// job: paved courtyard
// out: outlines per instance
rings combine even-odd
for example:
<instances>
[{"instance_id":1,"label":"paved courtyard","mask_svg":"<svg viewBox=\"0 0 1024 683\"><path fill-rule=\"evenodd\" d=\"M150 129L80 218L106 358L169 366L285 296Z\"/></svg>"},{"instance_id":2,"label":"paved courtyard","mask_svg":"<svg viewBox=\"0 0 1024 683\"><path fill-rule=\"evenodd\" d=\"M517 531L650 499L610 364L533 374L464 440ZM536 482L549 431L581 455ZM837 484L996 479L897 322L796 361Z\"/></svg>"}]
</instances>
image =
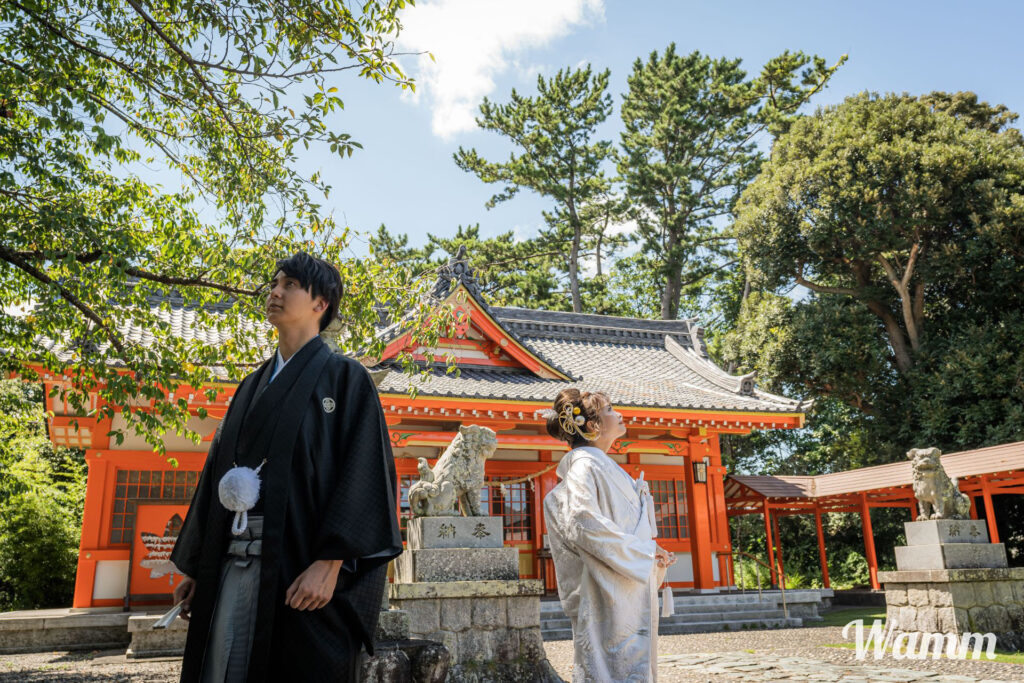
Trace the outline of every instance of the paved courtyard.
<instances>
[{"instance_id":1,"label":"paved courtyard","mask_svg":"<svg viewBox=\"0 0 1024 683\"><path fill-rule=\"evenodd\" d=\"M764 682L769 681L833 681L847 683L890 682L909 683L978 683L996 681L1024 681L1024 666L980 660L896 660L890 657L879 660L857 661L853 650L826 646L844 642L840 626L783 630L665 636L660 638L659 683L726 681ZM175 659L127 661L121 651L0 655L0 683L83 683L97 681L121 681L167 683L178 680L179 661ZM572 647L570 640L545 643L549 660L566 681L571 679Z\"/></svg>"}]
</instances>

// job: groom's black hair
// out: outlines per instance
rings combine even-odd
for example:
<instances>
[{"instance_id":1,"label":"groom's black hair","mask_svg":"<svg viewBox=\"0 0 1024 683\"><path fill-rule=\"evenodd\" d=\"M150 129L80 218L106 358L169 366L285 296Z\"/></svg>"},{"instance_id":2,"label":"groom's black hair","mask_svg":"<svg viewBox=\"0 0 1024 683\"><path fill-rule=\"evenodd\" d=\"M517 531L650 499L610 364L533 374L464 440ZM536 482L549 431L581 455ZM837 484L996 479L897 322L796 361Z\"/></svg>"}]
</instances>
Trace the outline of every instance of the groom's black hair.
<instances>
[{"instance_id":1,"label":"groom's black hair","mask_svg":"<svg viewBox=\"0 0 1024 683\"><path fill-rule=\"evenodd\" d=\"M281 272L290 277L295 278L306 291L310 292L312 297L323 297L327 303L327 307L320 320L319 326L321 333L337 315L343 288L340 274L336 267L326 261L303 252L297 252L290 257L277 261L274 273Z\"/></svg>"}]
</instances>

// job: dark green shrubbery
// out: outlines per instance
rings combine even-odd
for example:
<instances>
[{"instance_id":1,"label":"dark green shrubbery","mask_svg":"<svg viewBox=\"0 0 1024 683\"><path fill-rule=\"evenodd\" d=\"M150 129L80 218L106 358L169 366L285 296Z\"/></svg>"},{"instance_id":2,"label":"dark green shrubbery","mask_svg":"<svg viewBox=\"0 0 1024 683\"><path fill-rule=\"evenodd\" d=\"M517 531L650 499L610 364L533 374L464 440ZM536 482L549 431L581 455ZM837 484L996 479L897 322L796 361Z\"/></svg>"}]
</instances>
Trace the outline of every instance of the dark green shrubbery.
<instances>
[{"instance_id":1,"label":"dark green shrubbery","mask_svg":"<svg viewBox=\"0 0 1024 683\"><path fill-rule=\"evenodd\" d=\"M81 451L66 449L54 449L47 438L41 393L38 387L8 380L0 382L0 610L29 609L70 605L73 593L86 479L86 469Z\"/></svg>"}]
</instances>

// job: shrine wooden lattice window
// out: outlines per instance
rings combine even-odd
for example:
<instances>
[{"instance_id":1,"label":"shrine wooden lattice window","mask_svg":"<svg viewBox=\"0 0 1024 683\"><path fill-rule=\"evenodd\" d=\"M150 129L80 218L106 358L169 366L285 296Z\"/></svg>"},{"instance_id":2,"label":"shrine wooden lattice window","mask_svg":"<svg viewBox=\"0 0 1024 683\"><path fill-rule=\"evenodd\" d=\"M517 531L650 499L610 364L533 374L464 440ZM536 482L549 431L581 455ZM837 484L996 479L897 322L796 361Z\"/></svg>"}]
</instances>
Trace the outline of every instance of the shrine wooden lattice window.
<instances>
[{"instance_id":1,"label":"shrine wooden lattice window","mask_svg":"<svg viewBox=\"0 0 1024 683\"><path fill-rule=\"evenodd\" d=\"M685 490L685 483L681 480L649 480L649 484L651 493L655 504L655 513L659 537L680 539L689 537L688 527L687 504Z\"/></svg>"},{"instance_id":2,"label":"shrine wooden lattice window","mask_svg":"<svg viewBox=\"0 0 1024 683\"><path fill-rule=\"evenodd\" d=\"M110 543L120 545L131 544L136 506L136 501L140 499L166 499L191 500L197 485L199 472L195 471L186 471L117 470L111 524Z\"/></svg>"},{"instance_id":3,"label":"shrine wooden lattice window","mask_svg":"<svg viewBox=\"0 0 1024 683\"><path fill-rule=\"evenodd\" d=\"M528 481L505 485L504 490L496 486L492 487L486 486L481 490L481 504L487 508L490 515L503 517L504 542L527 542L533 540L533 519L534 515L533 494Z\"/></svg>"}]
</instances>

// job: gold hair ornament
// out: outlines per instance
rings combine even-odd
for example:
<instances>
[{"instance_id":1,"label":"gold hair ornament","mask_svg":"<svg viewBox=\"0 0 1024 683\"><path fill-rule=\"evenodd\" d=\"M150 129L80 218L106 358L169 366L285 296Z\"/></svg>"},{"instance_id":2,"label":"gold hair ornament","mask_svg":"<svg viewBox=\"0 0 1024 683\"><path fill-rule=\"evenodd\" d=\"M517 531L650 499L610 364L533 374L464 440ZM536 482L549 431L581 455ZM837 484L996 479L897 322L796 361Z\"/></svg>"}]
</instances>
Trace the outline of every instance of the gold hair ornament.
<instances>
[{"instance_id":1,"label":"gold hair ornament","mask_svg":"<svg viewBox=\"0 0 1024 683\"><path fill-rule=\"evenodd\" d=\"M580 408L567 403L563 408L559 420L560 426L565 433L570 434L574 433L589 441L594 441L600 436L600 429L590 432L584 431L583 427L587 421L581 413Z\"/></svg>"}]
</instances>

